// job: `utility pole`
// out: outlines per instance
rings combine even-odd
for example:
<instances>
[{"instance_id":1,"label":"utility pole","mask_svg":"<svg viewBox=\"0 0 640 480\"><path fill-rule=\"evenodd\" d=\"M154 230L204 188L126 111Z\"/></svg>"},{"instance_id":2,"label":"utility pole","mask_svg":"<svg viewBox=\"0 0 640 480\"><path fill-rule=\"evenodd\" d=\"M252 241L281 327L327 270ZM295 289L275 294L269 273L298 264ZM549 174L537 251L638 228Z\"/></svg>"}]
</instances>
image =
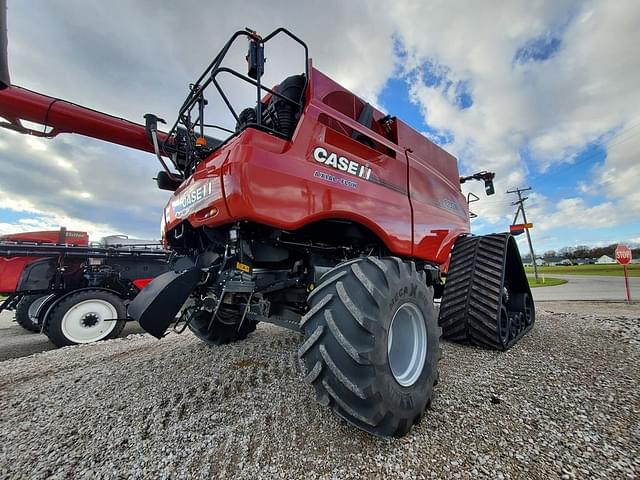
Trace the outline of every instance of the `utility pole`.
<instances>
[{"instance_id":1,"label":"utility pole","mask_svg":"<svg viewBox=\"0 0 640 480\"><path fill-rule=\"evenodd\" d=\"M507 191L507 193L514 193L518 195L519 200L511 204L514 205L519 205L515 215L514 219L512 223L515 224L521 211L522 212L523 222L526 226L527 222L528 224L524 207L524 203L529 197L522 197L522 193L531 190L531 186L523 189L517 188L514 190ZM529 228L525 228L525 230L528 242L533 265L535 278L537 283L539 282L537 265L534 251L529 231Z\"/></svg>"}]
</instances>

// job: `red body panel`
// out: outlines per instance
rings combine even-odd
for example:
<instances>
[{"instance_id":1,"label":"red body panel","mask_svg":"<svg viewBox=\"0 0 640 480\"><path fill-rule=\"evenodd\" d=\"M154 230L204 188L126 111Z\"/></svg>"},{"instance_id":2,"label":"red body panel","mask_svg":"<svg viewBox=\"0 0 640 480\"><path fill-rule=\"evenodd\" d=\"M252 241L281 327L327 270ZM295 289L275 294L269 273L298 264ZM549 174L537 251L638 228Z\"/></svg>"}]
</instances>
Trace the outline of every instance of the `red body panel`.
<instances>
[{"instance_id":1,"label":"red body panel","mask_svg":"<svg viewBox=\"0 0 640 480\"><path fill-rule=\"evenodd\" d=\"M13 293L15 292L21 275L26 265L32 261L37 259L33 257L16 257L12 258L0 258L0 293Z\"/></svg>"},{"instance_id":2,"label":"red body panel","mask_svg":"<svg viewBox=\"0 0 640 480\"><path fill-rule=\"evenodd\" d=\"M64 244L82 246L87 246L89 242L89 237L87 232L60 230L58 231L45 231L27 232L11 234L0 236L0 241L35 243ZM38 259L38 257L16 257L8 258L0 257L0 293L11 293L15 292L21 275L25 267L31 262Z\"/></svg>"},{"instance_id":3,"label":"red body panel","mask_svg":"<svg viewBox=\"0 0 640 480\"><path fill-rule=\"evenodd\" d=\"M140 279L132 280L132 284L139 290L141 290L153 280L153 278L144 278Z\"/></svg>"},{"instance_id":4,"label":"red body panel","mask_svg":"<svg viewBox=\"0 0 640 480\"><path fill-rule=\"evenodd\" d=\"M52 231L46 231L24 232L4 235L0 236L0 241L23 242L46 243L82 246L87 246L89 243L89 236L87 232L77 231L56 230Z\"/></svg>"},{"instance_id":5,"label":"red body panel","mask_svg":"<svg viewBox=\"0 0 640 480\"><path fill-rule=\"evenodd\" d=\"M460 191L456 159L399 120L394 121L390 132L371 130L355 121L364 102L315 69L311 69L305 108L291 142L254 129L246 130L199 165L195 173L175 193L166 210L167 232L186 220L194 227L223 225L240 219L288 230L295 230L316 221L326 219L342 219L354 221L373 231L394 254L446 264L451 247L458 236L469 232L469 220L466 202ZM368 179L332 168L316 160L313 152L319 147L371 170ZM351 137L359 133L367 137L374 146L370 147ZM374 109L374 120L377 124L384 114ZM196 199L186 207L189 198Z\"/></svg>"},{"instance_id":6,"label":"red body panel","mask_svg":"<svg viewBox=\"0 0 640 480\"><path fill-rule=\"evenodd\" d=\"M382 125L383 113L373 109L373 126L369 128L357 122L365 103L310 65L310 76L305 99L305 106L292 139L287 141L250 127L199 164L196 171L176 192L165 210L165 233L186 220L193 226L218 226L241 220L247 220L283 229L294 230L322 219L345 219L361 224L376 234L392 253L405 257L428 260L446 267L450 250L456 238L469 232L469 220L466 202L460 191L457 160L400 120L389 121L387 130ZM47 137L62 132L74 132L149 152L152 148L141 125L17 87L12 87L0 92L0 115L16 126L22 119L53 127ZM333 163L320 161L314 155L319 147L328 159L334 154ZM335 163L337 158L349 165L350 171L337 170Z\"/></svg>"}]
</instances>

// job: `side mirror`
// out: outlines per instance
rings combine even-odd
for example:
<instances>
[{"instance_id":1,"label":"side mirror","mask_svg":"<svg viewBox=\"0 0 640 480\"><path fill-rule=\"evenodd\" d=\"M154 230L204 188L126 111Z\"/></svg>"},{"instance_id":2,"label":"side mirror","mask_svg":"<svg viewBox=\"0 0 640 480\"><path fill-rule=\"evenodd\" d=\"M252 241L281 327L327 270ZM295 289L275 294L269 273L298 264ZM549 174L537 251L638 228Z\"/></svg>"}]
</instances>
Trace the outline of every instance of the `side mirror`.
<instances>
[{"instance_id":1,"label":"side mirror","mask_svg":"<svg viewBox=\"0 0 640 480\"><path fill-rule=\"evenodd\" d=\"M485 191L487 196L493 195L495 192L493 181L493 179L485 179L484 183L485 187Z\"/></svg>"},{"instance_id":2,"label":"side mirror","mask_svg":"<svg viewBox=\"0 0 640 480\"><path fill-rule=\"evenodd\" d=\"M177 180L170 177L168 173L164 171L159 171L155 180L156 180L158 188L162 190L175 191L179 187L183 180Z\"/></svg>"},{"instance_id":3,"label":"side mirror","mask_svg":"<svg viewBox=\"0 0 640 480\"><path fill-rule=\"evenodd\" d=\"M264 45L255 40L250 40L248 53L246 58L248 69L248 76L256 80L263 76L264 70L264 65L265 61L264 54Z\"/></svg>"},{"instance_id":4,"label":"side mirror","mask_svg":"<svg viewBox=\"0 0 640 480\"><path fill-rule=\"evenodd\" d=\"M486 195L494 195L495 191L493 180L495 177L495 172L482 171L475 174L468 176L460 177L460 183L462 184L470 180L483 180L484 182Z\"/></svg>"}]
</instances>

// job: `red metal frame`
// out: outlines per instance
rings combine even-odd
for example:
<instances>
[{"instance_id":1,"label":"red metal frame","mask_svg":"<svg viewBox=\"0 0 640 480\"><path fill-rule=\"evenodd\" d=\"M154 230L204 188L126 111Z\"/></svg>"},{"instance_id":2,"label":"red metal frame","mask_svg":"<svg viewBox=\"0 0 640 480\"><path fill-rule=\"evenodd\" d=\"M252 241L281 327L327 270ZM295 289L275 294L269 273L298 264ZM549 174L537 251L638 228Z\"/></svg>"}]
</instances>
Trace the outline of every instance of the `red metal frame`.
<instances>
[{"instance_id":1,"label":"red metal frame","mask_svg":"<svg viewBox=\"0 0 640 480\"><path fill-rule=\"evenodd\" d=\"M17 86L12 86L0 91L0 116L8 122L0 122L0 126L41 137L52 138L61 133L75 133L140 150L153 153L153 147L147 139L144 126L127 120L87 108L68 101L51 97ZM23 126L22 121L32 122L43 126L42 130L29 129ZM164 141L165 135L159 132L159 139Z\"/></svg>"},{"instance_id":2,"label":"red metal frame","mask_svg":"<svg viewBox=\"0 0 640 480\"><path fill-rule=\"evenodd\" d=\"M311 68L305 107L292 140L288 141L251 128L247 129L200 164L193 176L183 183L165 209L167 233L186 219L194 227L208 226L215 227L243 219L283 229L294 230L314 222L327 219L344 219L359 223L375 233L394 254L445 264L456 237L469 232L469 215L466 201L460 190L457 160L400 120L393 120L391 131L385 136L358 123L356 119L364 102L315 69ZM313 150L318 146L372 169L370 181L347 174L325 166L314 159ZM185 217L179 214L182 199L205 187L211 200L201 203L196 210ZM327 182L316 177L316 171L356 182L357 188ZM369 138L374 147L365 145L349 135L354 131ZM326 100L337 93L345 99L342 105L329 105ZM351 115L344 114L349 97L354 106ZM384 115L374 109L374 123L379 124Z\"/></svg>"},{"instance_id":3,"label":"red metal frame","mask_svg":"<svg viewBox=\"0 0 640 480\"><path fill-rule=\"evenodd\" d=\"M291 231L323 219L344 219L359 223L375 233L393 254L427 260L446 267L450 251L456 239L470 231L467 203L460 190L457 163L455 158L398 119L391 120L386 131L382 126L383 113L374 109L374 128L370 129L358 123L357 118L364 105L363 101L314 68L310 65L304 108L291 142L252 128L246 129L199 164L194 174L180 186L165 209L166 233L186 220L194 227L207 226L214 227L240 220L247 220ZM0 116L9 121L11 128L33 134L51 137L63 132L73 132L148 152L153 150L141 125L21 88L13 86L0 92ZM368 180L342 172L317 162L312 153L318 146L372 169ZM201 202L185 217L176 210L184 196L198 190L207 191L207 201ZM21 119L52 127L49 133L29 131L20 124ZM330 182L327 178L355 181L356 187ZM368 139L368 145L351 137L360 134Z\"/></svg>"}]
</instances>

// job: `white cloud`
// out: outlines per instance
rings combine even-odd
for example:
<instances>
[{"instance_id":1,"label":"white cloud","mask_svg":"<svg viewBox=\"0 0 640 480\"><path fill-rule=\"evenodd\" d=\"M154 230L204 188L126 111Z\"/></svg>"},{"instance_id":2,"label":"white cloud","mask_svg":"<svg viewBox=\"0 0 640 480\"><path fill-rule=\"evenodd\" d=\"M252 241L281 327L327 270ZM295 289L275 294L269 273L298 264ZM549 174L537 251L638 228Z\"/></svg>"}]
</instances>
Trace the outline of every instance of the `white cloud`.
<instances>
[{"instance_id":1,"label":"white cloud","mask_svg":"<svg viewBox=\"0 0 640 480\"><path fill-rule=\"evenodd\" d=\"M186 1L175 4L114 0L107 9L99 2L72 0L57 5L26 0L9 4L9 59L13 83L136 121L141 121L144 113L153 112L171 121L192 83L234 31L249 26L264 34L283 25L307 42L315 65L341 83L373 101L394 69L392 25L376 5L347 3L336 0L324 3L322 7L286 2L210 2L204 7L200 1ZM152 179L160 168L153 156L66 134L48 141L0 129L0 189L10 201L0 207L48 214L46 224L76 218L95 231L108 227L135 236L156 236L160 213L169 196L167 192L157 190ZM266 50L267 72L263 79L266 84L275 84L288 75L301 72L304 67L302 52L281 41ZM241 69L245 67L246 42L240 41L237 50L230 53L231 63ZM255 101L252 95L240 99L241 89L231 85L229 95L243 107Z\"/></svg>"},{"instance_id":2,"label":"white cloud","mask_svg":"<svg viewBox=\"0 0 640 480\"><path fill-rule=\"evenodd\" d=\"M25 144L31 148L31 149L36 151L38 152L42 152L47 150L47 147L45 141L36 137L28 136L27 135Z\"/></svg>"},{"instance_id":3,"label":"white cloud","mask_svg":"<svg viewBox=\"0 0 640 480\"><path fill-rule=\"evenodd\" d=\"M600 194L601 204L588 206L582 198L566 198L560 202L542 201L536 210L539 225L548 231L566 224L586 229L615 225L624 220L640 220L640 192L636 187L640 182L640 125L637 107L640 103L640 67L636 61L640 34L637 24L640 13L640 3L621 2L556 2L552 3L510 2L485 2L476 5L465 2L449 2L442 4L399 2L392 11L402 42L408 53L403 66L406 72L419 72L412 77L411 96L420 105L429 126L454 135L455 141L446 147L459 157L468 171L484 169L496 170L496 196L474 205L476 211L495 224L507 224L515 209L503 192L508 188L527 185L530 171L520 153L527 150L537 163L532 166L544 171L559 163L573 163L577 154L590 142L601 141L608 149L606 163L594 170L592 179L577 186L582 193ZM514 62L517 50L533 38L559 38L559 49L545 61ZM426 81L418 68L426 62L436 66L435 72L453 83L465 82L473 99L472 107L462 110L455 105L454 90L447 84ZM482 187L470 187L479 193ZM419 18L420 22L405 20Z\"/></svg>"},{"instance_id":4,"label":"white cloud","mask_svg":"<svg viewBox=\"0 0 640 480\"><path fill-rule=\"evenodd\" d=\"M388 78L399 70L410 72L428 60L453 83L463 82L474 101L465 111L456 107L455 90L443 84L427 86L420 74L411 76L410 95L420 106L430 126L454 136L447 149L460 157L464 173L486 169L496 171L496 195L485 200L481 185L464 185L484 199L471 207L481 215L482 223L473 222L480 229L505 230L515 211L505 190L525 184L537 170L553 169L559 163L570 164L588 142L601 141L607 146L607 159L577 189L591 201L572 194L560 202L532 194L532 212L536 214L539 235L550 238L565 216L579 229L597 228L640 217L639 181L640 74L635 47L640 43L640 2L526 2L394 2L342 2L334 0L318 5L280 1L223 3L186 1L178 4L113 1L107 10L101 3L72 0L62 3L23 1L9 5L10 59L14 83L138 121L149 110L171 120L186 91L187 83L192 82L231 33L248 25L264 33L282 24L306 41L316 66L373 103ZM169 194L157 191L150 179L158 169L153 156L67 135L50 142L2 131L0 135L0 189L9 196L13 210L47 212L62 218L77 218L99 229L106 227L134 235L156 235L156 220ZM561 41L555 54L543 62L514 62L518 49L535 38L557 38ZM268 82L275 83L283 73L299 70L298 51L292 51L279 58L277 50L267 51ZM408 50L405 58L393 55L396 40ZM526 150L536 158L535 165L527 165L521 155ZM181 19L185 12L198 12L189 16L187 29ZM238 50L237 61L242 63L244 54ZM241 91L232 89L234 100Z\"/></svg>"}]
</instances>

